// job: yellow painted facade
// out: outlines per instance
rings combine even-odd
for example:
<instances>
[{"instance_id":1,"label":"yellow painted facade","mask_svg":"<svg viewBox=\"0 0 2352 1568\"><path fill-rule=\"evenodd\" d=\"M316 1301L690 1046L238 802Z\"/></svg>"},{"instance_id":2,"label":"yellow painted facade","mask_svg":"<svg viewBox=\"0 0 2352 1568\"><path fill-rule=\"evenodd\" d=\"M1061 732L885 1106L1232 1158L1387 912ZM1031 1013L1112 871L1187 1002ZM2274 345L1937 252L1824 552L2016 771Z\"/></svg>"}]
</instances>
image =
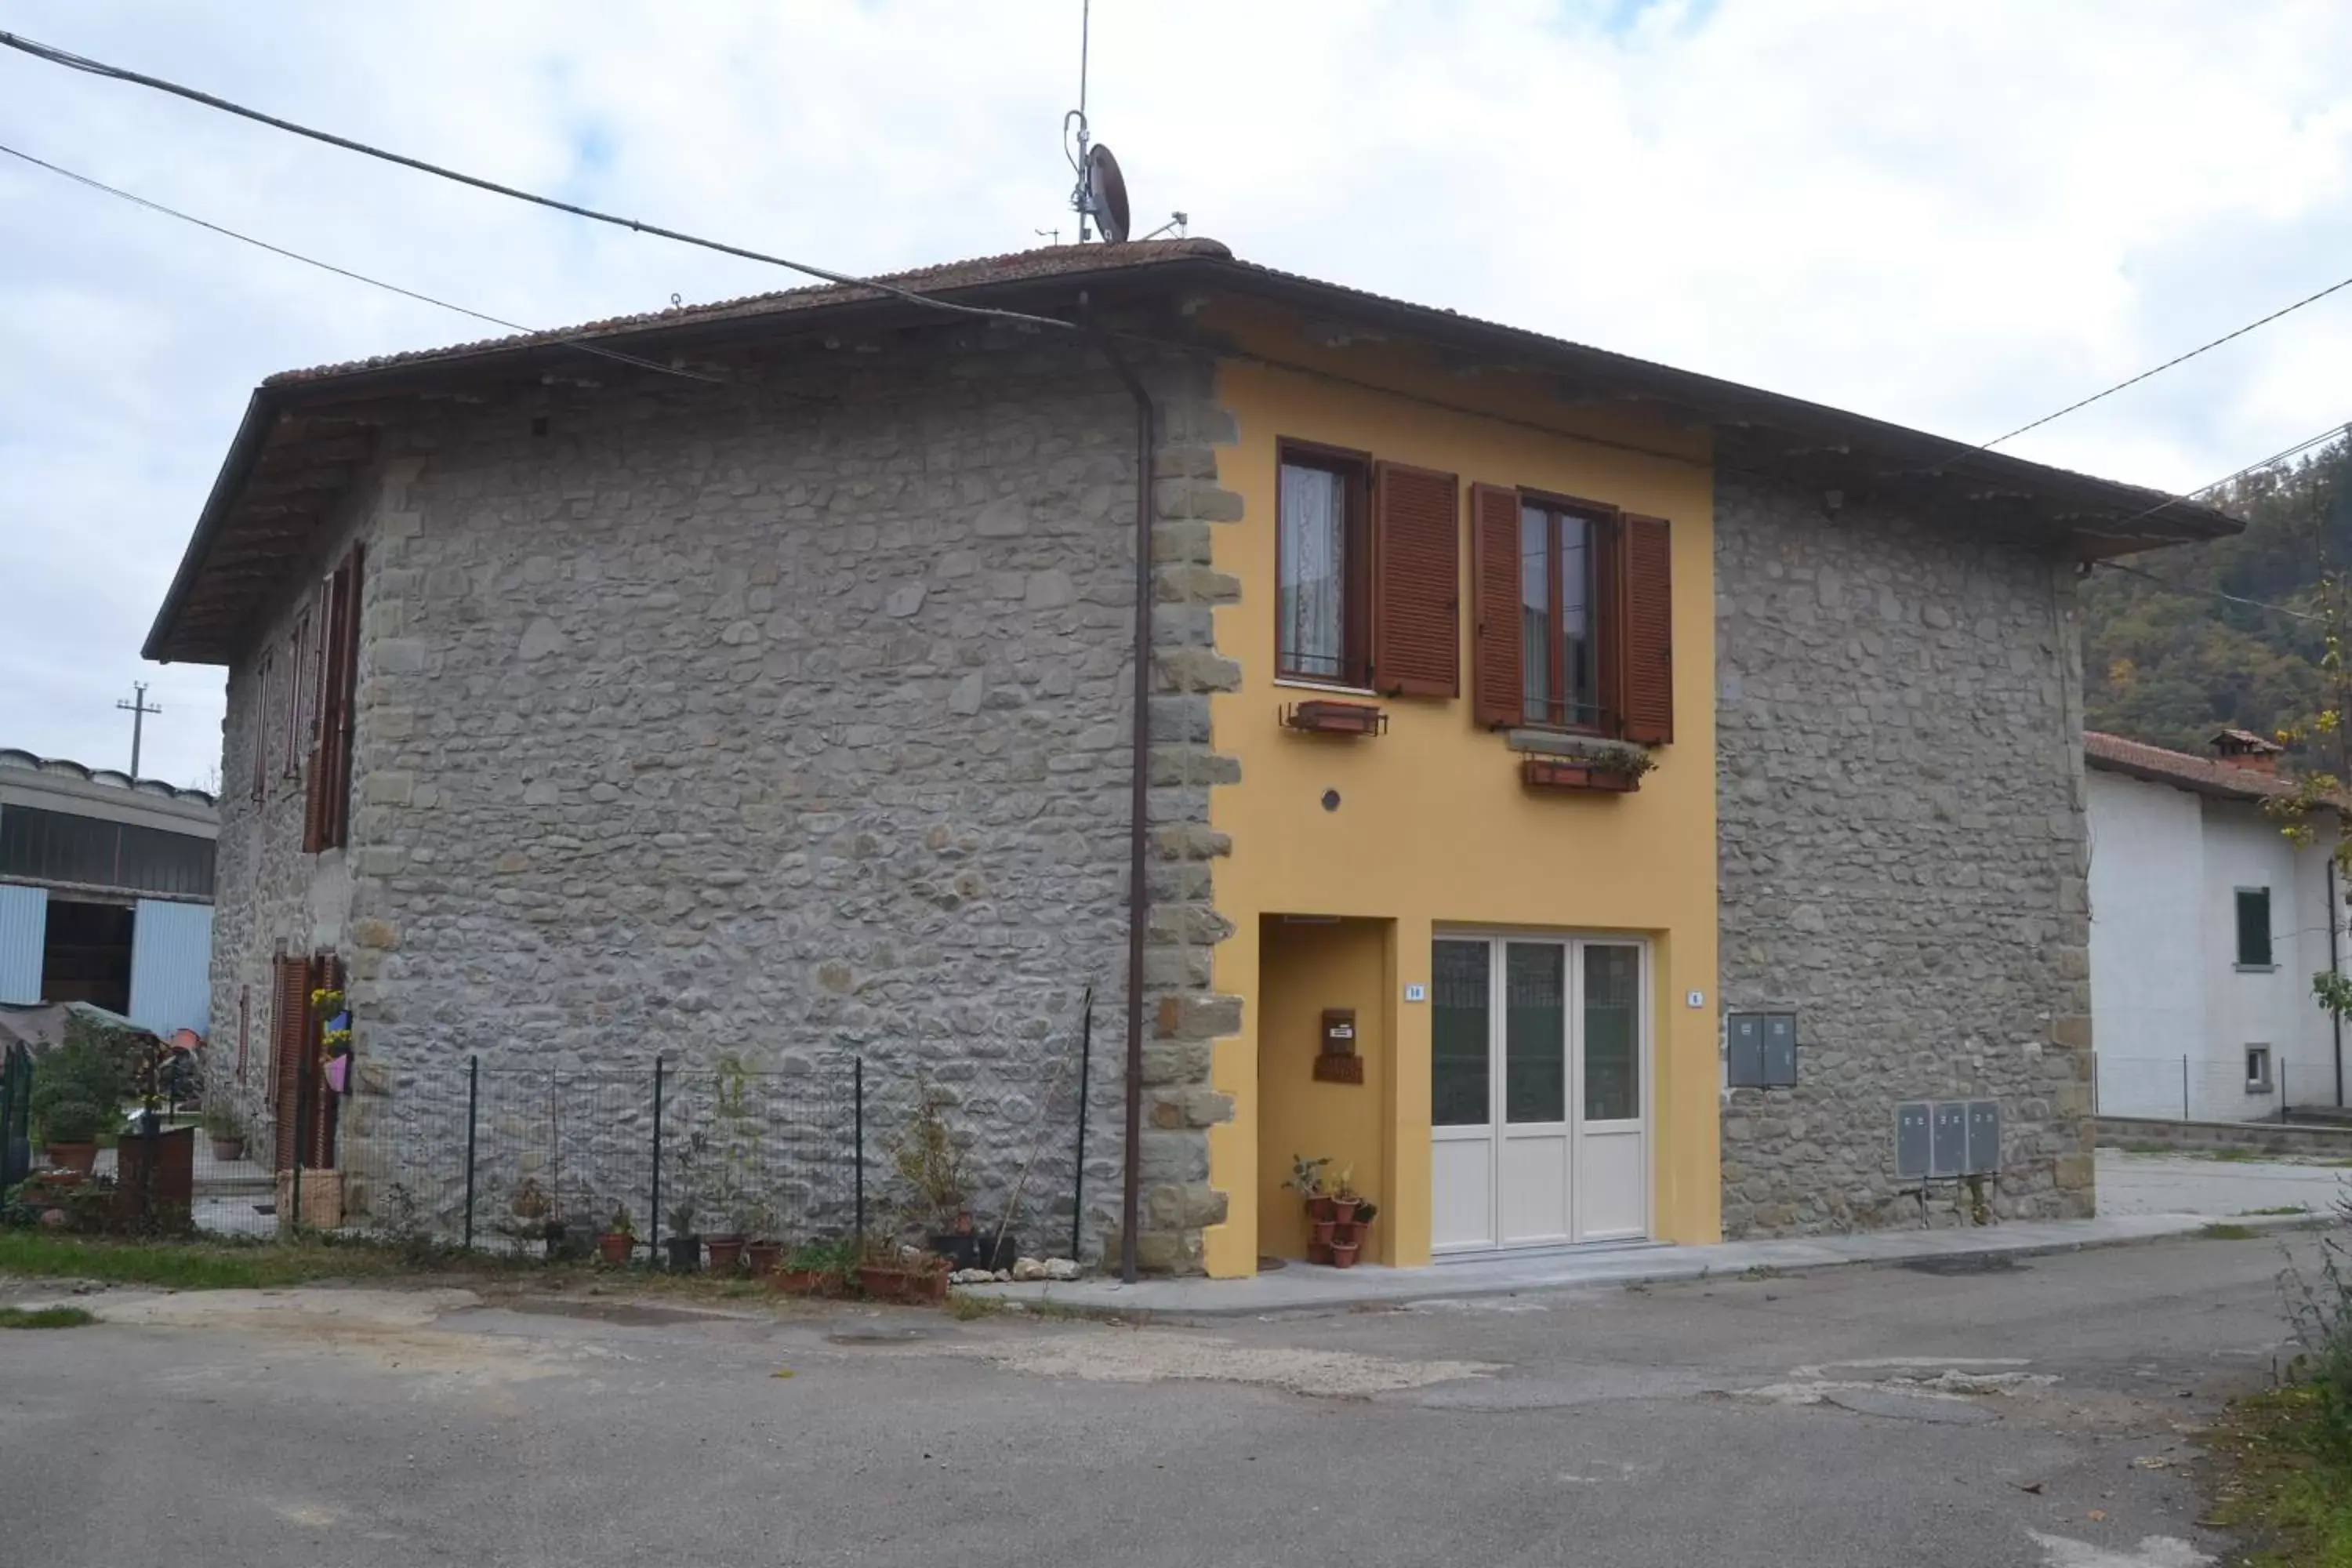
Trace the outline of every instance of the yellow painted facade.
<instances>
[{"instance_id":1,"label":"yellow painted facade","mask_svg":"<svg viewBox=\"0 0 2352 1568\"><path fill-rule=\"evenodd\" d=\"M1241 583L1239 600L1216 610L1217 648L1243 668L1240 689L1213 698L1214 749L1240 761L1240 782L1213 791L1211 823L1233 846L1215 869L1215 904L1236 931L1214 951L1214 989L1242 999L1242 1032L1215 1045L1214 1086L1233 1098L1233 1120L1210 1130L1210 1184L1228 1195L1227 1217L1203 1237L1208 1272L1224 1278L1254 1273L1260 1253L1297 1255L1301 1235L1296 1196L1280 1189L1292 1153L1328 1154L1355 1166L1359 1187L1382 1208L1366 1256L1403 1266L1428 1262L1431 1244L1431 1007L1402 1000L1405 985L1430 982L1433 934L1447 926L1643 934L1652 945L1651 1226L1654 1237L1685 1243L1719 1240L1712 491L1706 437L1634 410L1569 405L1548 379L1496 370L1474 374L1380 342L1321 346L1270 306L1212 306L1207 324L1242 351L1220 363L1217 398L1236 418L1239 444L1219 451L1219 484L1244 498L1244 518L1214 530L1214 567ZM1546 489L1666 518L1672 522L1675 737L1633 794L1538 795L1520 784L1517 754L1472 718L1467 500L1472 482ZM1463 486L1463 692L1454 700L1380 698L1391 727L1378 739L1298 735L1279 725L1282 706L1317 694L1275 680L1276 442L1287 437L1458 475ZM1311 1079L1320 1010L1356 1006L1368 1079L1360 1088ZM1339 924L1284 921L1283 916L1345 917Z\"/></svg>"}]
</instances>

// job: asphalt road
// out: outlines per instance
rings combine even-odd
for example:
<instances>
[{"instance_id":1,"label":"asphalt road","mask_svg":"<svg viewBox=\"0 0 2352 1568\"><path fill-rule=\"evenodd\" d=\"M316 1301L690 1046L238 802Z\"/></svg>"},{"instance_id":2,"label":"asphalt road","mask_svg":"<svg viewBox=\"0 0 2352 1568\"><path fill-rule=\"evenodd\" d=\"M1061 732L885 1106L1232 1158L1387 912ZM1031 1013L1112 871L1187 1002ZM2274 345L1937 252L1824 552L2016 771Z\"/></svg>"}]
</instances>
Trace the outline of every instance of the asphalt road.
<instances>
[{"instance_id":1,"label":"asphalt road","mask_svg":"<svg viewBox=\"0 0 2352 1568\"><path fill-rule=\"evenodd\" d=\"M1889 1268L1497 1300L1194 1328L820 1309L712 1315L613 1297L340 1290L84 1298L106 1321L80 1331L0 1333L0 1563L67 1568L464 1564L1170 1563L2003 1565L2189 1568L2227 1544L2200 1526L2195 1430L2228 1395L2265 1383L2281 1342L2277 1240L2207 1240L2081 1253L1953 1277ZM18 1282L0 1299L45 1299L55 1288Z\"/></svg>"}]
</instances>

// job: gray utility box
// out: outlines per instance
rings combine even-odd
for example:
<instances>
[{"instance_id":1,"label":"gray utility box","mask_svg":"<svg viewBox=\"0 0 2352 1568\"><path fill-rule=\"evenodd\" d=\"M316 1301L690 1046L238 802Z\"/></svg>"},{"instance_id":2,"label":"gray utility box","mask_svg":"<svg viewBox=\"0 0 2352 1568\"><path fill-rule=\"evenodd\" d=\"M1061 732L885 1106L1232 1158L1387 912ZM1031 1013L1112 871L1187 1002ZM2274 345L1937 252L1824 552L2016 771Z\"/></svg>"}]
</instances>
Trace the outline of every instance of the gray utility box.
<instances>
[{"instance_id":1,"label":"gray utility box","mask_svg":"<svg viewBox=\"0 0 2352 1568\"><path fill-rule=\"evenodd\" d=\"M1793 1088L1797 1082L1797 1029L1794 1013L1733 1013L1727 1016L1727 1082L1732 1088Z\"/></svg>"},{"instance_id":2,"label":"gray utility box","mask_svg":"<svg viewBox=\"0 0 2352 1568\"><path fill-rule=\"evenodd\" d=\"M1898 1180L1935 1180L1998 1173L2000 1158L2000 1114L1998 1100L1907 1102L1897 1106L1895 1119L1895 1157Z\"/></svg>"}]
</instances>

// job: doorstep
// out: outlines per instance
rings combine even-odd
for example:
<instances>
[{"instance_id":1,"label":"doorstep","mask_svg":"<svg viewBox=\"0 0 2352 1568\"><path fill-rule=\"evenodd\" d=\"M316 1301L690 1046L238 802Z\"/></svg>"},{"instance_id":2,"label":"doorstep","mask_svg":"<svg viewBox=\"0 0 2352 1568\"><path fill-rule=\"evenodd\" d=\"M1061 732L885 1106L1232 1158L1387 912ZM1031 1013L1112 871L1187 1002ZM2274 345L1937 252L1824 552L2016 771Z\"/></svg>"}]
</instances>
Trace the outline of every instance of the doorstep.
<instances>
[{"instance_id":1,"label":"doorstep","mask_svg":"<svg viewBox=\"0 0 2352 1568\"><path fill-rule=\"evenodd\" d=\"M1209 1318L1354 1309L1365 1306L1733 1276L1756 1268L1789 1272L1954 1257L2028 1256L2155 1241L2194 1234L2215 1220L2210 1215L2167 1214L2011 1224L1945 1230L1902 1230L1687 1246L1657 1245L1467 1260L1409 1268L1366 1264L1344 1270L1297 1263L1247 1279L1147 1278L1131 1285L1099 1278L1065 1283L1034 1282L970 1287L971 1292L1007 1301L1041 1301L1083 1310ZM2263 1230L2298 1228L2314 1223L2314 1215L2240 1217L2228 1222Z\"/></svg>"}]
</instances>

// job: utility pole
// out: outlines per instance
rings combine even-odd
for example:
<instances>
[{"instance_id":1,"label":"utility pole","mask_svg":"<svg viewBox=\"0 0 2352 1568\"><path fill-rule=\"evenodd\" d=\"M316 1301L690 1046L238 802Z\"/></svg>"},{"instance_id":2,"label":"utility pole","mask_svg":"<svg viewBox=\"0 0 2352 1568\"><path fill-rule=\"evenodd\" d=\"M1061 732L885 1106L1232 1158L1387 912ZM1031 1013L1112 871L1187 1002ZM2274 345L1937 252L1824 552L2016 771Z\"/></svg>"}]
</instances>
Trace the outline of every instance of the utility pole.
<instances>
[{"instance_id":1,"label":"utility pole","mask_svg":"<svg viewBox=\"0 0 2352 1568\"><path fill-rule=\"evenodd\" d=\"M133 734L131 757L130 774L134 783L138 781L144 716L151 714L161 715L161 706L148 706L143 700L149 685L144 682L134 682L135 695L131 702L116 701L116 709L133 712Z\"/></svg>"}]
</instances>

